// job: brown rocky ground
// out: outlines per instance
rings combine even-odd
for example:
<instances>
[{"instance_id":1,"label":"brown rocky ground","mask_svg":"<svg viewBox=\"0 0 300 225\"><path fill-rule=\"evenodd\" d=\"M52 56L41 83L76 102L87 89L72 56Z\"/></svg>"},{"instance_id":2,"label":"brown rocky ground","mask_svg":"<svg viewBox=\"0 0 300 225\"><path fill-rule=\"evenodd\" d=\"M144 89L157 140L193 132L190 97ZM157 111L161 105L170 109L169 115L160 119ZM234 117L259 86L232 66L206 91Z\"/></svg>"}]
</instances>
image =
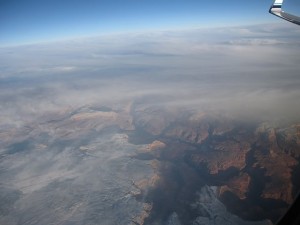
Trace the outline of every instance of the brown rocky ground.
<instances>
[{"instance_id":1,"label":"brown rocky ground","mask_svg":"<svg viewBox=\"0 0 300 225\"><path fill-rule=\"evenodd\" d=\"M196 180L191 186L204 181L219 187L219 197L230 211L246 219L261 219L268 218L275 222L293 201L296 187L293 181L294 172L299 163L300 145L299 124L290 124L283 126L277 126L266 123L257 122L250 124L210 113L189 112L185 114L181 112L180 116L173 112L169 118L166 114L167 110L152 109L145 106L138 109L138 119L134 120L134 126L139 128L157 141L150 143L145 151L151 152L151 156L148 160L156 159L163 163L171 163L179 174L184 172L177 170L186 169L196 171ZM179 201L184 201L181 193L185 187L176 194ZM161 175L161 182L170 178ZM234 201L229 201L227 196L233 196ZM169 185L164 191L170 191Z\"/></svg>"},{"instance_id":2,"label":"brown rocky ground","mask_svg":"<svg viewBox=\"0 0 300 225\"><path fill-rule=\"evenodd\" d=\"M276 126L269 123L254 122L250 125L219 114L178 109L174 110L140 104L127 103L121 106L103 106L95 107L87 106L74 110L68 109L53 115L45 115L33 123L26 125L22 129L10 128L0 129L1 144L4 146L16 137L30 138L42 133L51 133L53 137L58 137L69 140L79 139L83 133L98 132L111 126L129 134L129 141L136 140L142 137L148 142L133 156L143 160L149 160L153 168L154 174L151 178L132 182L137 191L130 193L145 204L141 214L132 219L134 224L146 224L173 211L177 213L182 220L191 220L195 216L193 211L189 209L197 191L205 184L218 187L218 195L229 210L245 219L254 220L267 218L276 221L292 202L299 187L295 183L299 166L300 150L300 124L290 124L282 126ZM166 207L161 213L154 213L159 207ZM79 151L89 151L83 145ZM160 199L154 199L157 194L162 195ZM39 148L43 149L47 145L40 145Z\"/></svg>"}]
</instances>

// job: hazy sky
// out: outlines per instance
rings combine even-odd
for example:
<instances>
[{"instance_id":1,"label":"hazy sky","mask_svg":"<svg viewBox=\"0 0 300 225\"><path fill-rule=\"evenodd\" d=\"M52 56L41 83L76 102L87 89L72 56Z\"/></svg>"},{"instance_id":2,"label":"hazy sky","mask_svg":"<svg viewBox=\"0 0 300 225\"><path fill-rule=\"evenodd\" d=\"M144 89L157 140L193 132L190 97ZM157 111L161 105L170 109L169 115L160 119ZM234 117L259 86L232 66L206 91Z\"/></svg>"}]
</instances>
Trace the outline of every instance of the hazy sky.
<instances>
[{"instance_id":1,"label":"hazy sky","mask_svg":"<svg viewBox=\"0 0 300 225\"><path fill-rule=\"evenodd\" d=\"M243 25L274 22L283 23L279 19L269 14L268 10L273 0L235 0L224 2L217 0L204 1L200 0L113 0L38 0L24 0L20 1L14 0L0 0L0 46L25 43L60 39L78 36L87 36L117 32L137 31L177 28L209 27L214 26ZM289 7L299 6L296 0L287 0Z\"/></svg>"},{"instance_id":2,"label":"hazy sky","mask_svg":"<svg viewBox=\"0 0 300 225\"><path fill-rule=\"evenodd\" d=\"M286 22L278 24L217 28L194 29L142 32L133 32L125 34L111 35L101 35L97 37L73 39L66 41L0 48L0 117L6 123L23 123L28 115L31 118L49 111L68 107L75 108L88 104L101 104L134 101L140 97L159 96L160 100L167 96L168 104L200 109L212 109L216 111L226 111L230 114L248 116L266 119L275 118L298 119L300 107L300 79L299 75L300 43L299 39L300 29L295 29L296 25ZM166 101L157 101L155 97L156 104L166 105Z\"/></svg>"},{"instance_id":3,"label":"hazy sky","mask_svg":"<svg viewBox=\"0 0 300 225\"><path fill-rule=\"evenodd\" d=\"M228 109L238 113L246 111L254 115L270 115L276 112L278 117L298 118L300 94L299 62L300 32L299 27L268 14L268 9L273 1L232 1L222 6L219 1L139 1L135 0L125 1L34 1L2 1L0 9L0 26L3 31L0 36L0 101L5 102L0 108L8 119L16 113L23 120L25 114L32 115L32 110L40 112L50 106L62 106L66 104L76 107L88 102L117 101L151 95L171 96L175 104L186 104L197 107L203 105L217 109ZM49 40L60 40L55 42L18 46L7 46ZM16 105L25 108L16 111ZM14 118L5 121L18 121Z\"/></svg>"}]
</instances>

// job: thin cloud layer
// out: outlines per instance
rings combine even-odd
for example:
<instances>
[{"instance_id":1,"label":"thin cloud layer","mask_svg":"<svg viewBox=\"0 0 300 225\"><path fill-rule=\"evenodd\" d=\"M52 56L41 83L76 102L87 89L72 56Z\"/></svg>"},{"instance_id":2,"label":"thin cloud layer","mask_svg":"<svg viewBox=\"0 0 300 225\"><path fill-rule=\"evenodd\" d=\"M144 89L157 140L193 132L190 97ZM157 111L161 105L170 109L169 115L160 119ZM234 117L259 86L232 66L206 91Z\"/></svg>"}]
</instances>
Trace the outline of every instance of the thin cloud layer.
<instances>
[{"instance_id":1,"label":"thin cloud layer","mask_svg":"<svg viewBox=\"0 0 300 225\"><path fill-rule=\"evenodd\" d=\"M221 111L236 116L261 119L274 118L297 119L300 108L299 73L300 43L298 39L299 31L292 26L262 25L258 26L203 29L121 34L50 43L2 48L0 50L0 85L1 113L2 123L19 123L48 111L71 107L75 108L82 105L98 103L131 101L146 96L161 96L168 97L166 101L160 102L156 100L156 104L167 104L178 107L188 107L206 110Z\"/></svg>"}]
</instances>

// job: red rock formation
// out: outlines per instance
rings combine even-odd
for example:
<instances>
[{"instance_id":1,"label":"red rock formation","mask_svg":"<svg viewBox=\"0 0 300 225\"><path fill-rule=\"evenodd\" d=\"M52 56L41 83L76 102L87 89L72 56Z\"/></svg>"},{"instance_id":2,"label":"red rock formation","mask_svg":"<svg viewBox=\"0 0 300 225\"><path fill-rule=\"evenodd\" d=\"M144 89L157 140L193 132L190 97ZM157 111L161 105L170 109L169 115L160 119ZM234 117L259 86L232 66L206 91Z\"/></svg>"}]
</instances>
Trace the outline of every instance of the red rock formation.
<instances>
[{"instance_id":1,"label":"red rock formation","mask_svg":"<svg viewBox=\"0 0 300 225\"><path fill-rule=\"evenodd\" d=\"M246 193L248 192L249 186L251 180L250 176L246 173L245 173L240 174L240 175L229 180L226 185L220 187L219 190L219 196L221 196L224 192L229 191L233 193L239 197L241 199L245 199L246 197Z\"/></svg>"},{"instance_id":2,"label":"red rock formation","mask_svg":"<svg viewBox=\"0 0 300 225\"><path fill-rule=\"evenodd\" d=\"M256 165L255 163L254 166L255 167L265 168L265 176L269 179L266 179L266 183L261 197L266 198L280 200L284 201L291 204L293 200L292 190L293 192L292 175L292 168L298 164L298 162L295 158L288 154L279 147L277 138L279 134L274 128L269 128L263 132L259 132L258 135L257 149L255 152ZM285 138L285 144L288 145L288 140Z\"/></svg>"},{"instance_id":3,"label":"red rock formation","mask_svg":"<svg viewBox=\"0 0 300 225\"><path fill-rule=\"evenodd\" d=\"M200 144L202 143L208 138L209 134L209 126L208 122L203 124L198 122L199 123L186 122L188 123L178 123L173 125L165 134L168 137L170 137L178 139L183 141L186 142L194 144Z\"/></svg>"},{"instance_id":4,"label":"red rock formation","mask_svg":"<svg viewBox=\"0 0 300 225\"><path fill-rule=\"evenodd\" d=\"M201 152L193 154L192 161L197 165L205 164L207 167L210 174L217 174L221 171L224 171L232 167L236 168L240 170L246 166L246 155L250 149L250 144L246 142L241 142L241 143L233 141L224 141L220 142L215 142L210 145L210 150L206 152Z\"/></svg>"},{"instance_id":5,"label":"red rock formation","mask_svg":"<svg viewBox=\"0 0 300 225\"><path fill-rule=\"evenodd\" d=\"M146 146L147 147L143 149L144 151L151 152L162 149L166 147L166 144L160 141L156 140L154 141L150 144Z\"/></svg>"},{"instance_id":6,"label":"red rock formation","mask_svg":"<svg viewBox=\"0 0 300 225\"><path fill-rule=\"evenodd\" d=\"M148 203L144 203L143 205L143 209L141 213L137 216L132 219L132 223L136 225L144 225L145 221L149 216L151 212L152 208L152 204Z\"/></svg>"}]
</instances>

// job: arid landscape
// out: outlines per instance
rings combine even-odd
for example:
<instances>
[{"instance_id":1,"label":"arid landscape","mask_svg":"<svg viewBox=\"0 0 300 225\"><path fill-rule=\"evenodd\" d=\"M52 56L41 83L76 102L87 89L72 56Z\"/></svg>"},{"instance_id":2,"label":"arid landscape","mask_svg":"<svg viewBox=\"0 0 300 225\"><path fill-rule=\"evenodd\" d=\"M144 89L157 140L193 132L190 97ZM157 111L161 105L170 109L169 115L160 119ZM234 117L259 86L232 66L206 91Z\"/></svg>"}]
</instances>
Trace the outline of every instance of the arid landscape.
<instances>
[{"instance_id":1,"label":"arid landscape","mask_svg":"<svg viewBox=\"0 0 300 225\"><path fill-rule=\"evenodd\" d=\"M266 225L275 224L292 203L300 189L299 175L300 171L300 105L299 50L299 31L290 32L289 39L285 38L288 28L277 26L250 26L225 29L210 29L162 32L135 33L39 44L0 48L0 224L11 225L39 225L43 224L80 225Z\"/></svg>"},{"instance_id":2,"label":"arid landscape","mask_svg":"<svg viewBox=\"0 0 300 225\"><path fill-rule=\"evenodd\" d=\"M48 210L46 214L38 214L44 217L55 216L55 221L72 220L85 210L93 202L88 198L95 190L99 181L99 196L104 195L103 200L99 199L99 205L105 198L105 194L101 192L101 186L107 184L103 188L111 188L115 186L120 203L112 202L104 212L114 212L109 207L121 207L123 200L132 201L130 211L132 218L127 216L127 221L136 224L163 224L171 220L185 221L189 224L198 224L199 217L208 221L216 219L211 215L217 215L220 221L231 221L231 224L270 224L277 221L293 201L299 189L298 177L300 148L299 123L283 127L265 122L247 123L211 113L190 111L186 109L159 108L143 103L130 102L124 105L112 106L85 106L72 111L66 110L57 114L46 115L21 129L7 129L1 132L2 151L1 160L2 167L10 169L2 173L3 191L2 200L7 202L1 209L3 223L14 224L17 215L23 211L42 210L28 205L27 201L32 199L46 203ZM71 192L66 196L58 190L72 184L78 198ZM212 207L207 209L199 204L218 200L216 209ZM18 217L22 223L35 224L32 219ZM218 207L226 207L227 211L217 211ZM48 201L44 195L54 195ZM105 177L96 173L107 173ZM244 221L266 221L248 223ZM106 178L110 173L113 180ZM91 176L95 176L96 181L91 180ZM93 215L91 221L99 216ZM209 192L203 198L203 192ZM114 197L108 201L117 201ZM32 174L34 168L39 169Z\"/></svg>"}]
</instances>

